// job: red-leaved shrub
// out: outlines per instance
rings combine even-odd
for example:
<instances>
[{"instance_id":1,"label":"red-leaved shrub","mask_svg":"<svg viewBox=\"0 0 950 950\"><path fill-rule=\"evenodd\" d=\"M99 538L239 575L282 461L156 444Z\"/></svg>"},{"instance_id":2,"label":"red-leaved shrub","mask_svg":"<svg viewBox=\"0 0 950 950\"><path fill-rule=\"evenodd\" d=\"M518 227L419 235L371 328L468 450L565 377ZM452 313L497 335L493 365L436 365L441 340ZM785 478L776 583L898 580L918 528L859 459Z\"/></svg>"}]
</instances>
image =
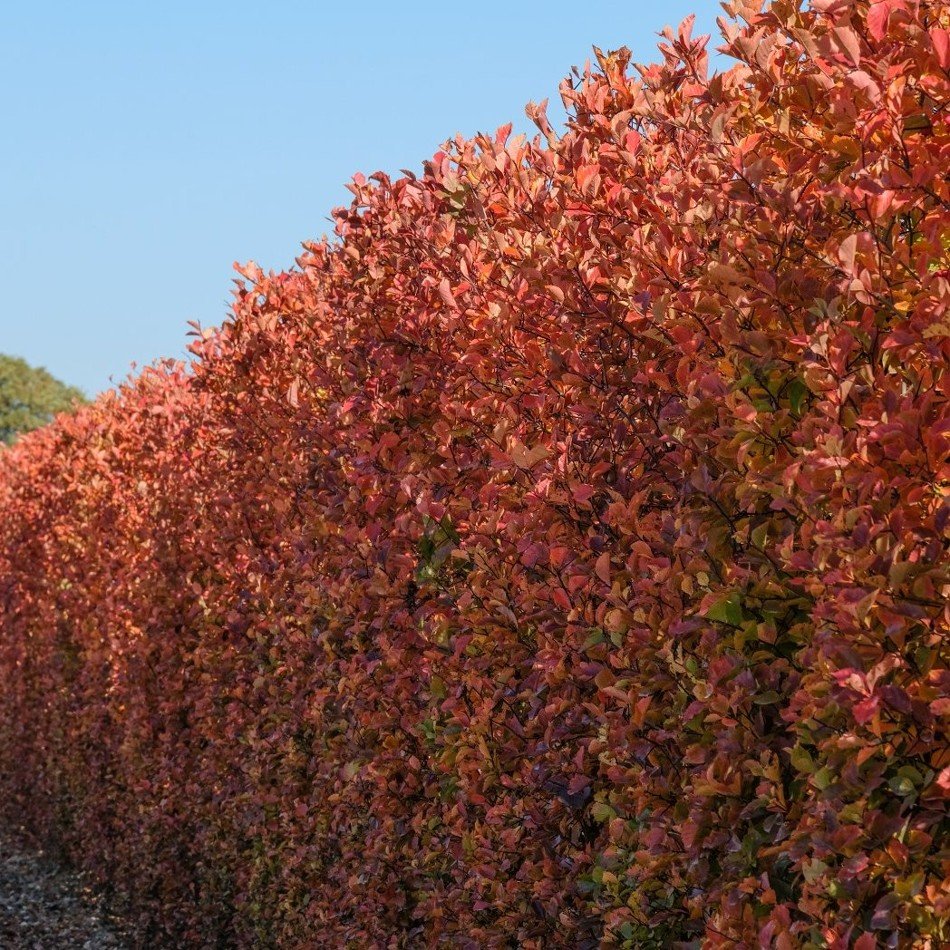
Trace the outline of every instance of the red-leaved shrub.
<instances>
[{"instance_id":1,"label":"red-leaved shrub","mask_svg":"<svg viewBox=\"0 0 950 950\"><path fill-rule=\"evenodd\" d=\"M195 340L193 365L162 364L0 454L0 789L7 818L24 822L109 884L141 918L143 941L186 946L733 947L934 947L950 941L947 550L950 476L950 9L945 2L834 0L732 3L722 27L735 67L708 79L705 41L667 31L660 65L632 68L621 50L561 86L571 119L559 137L537 106L535 141L500 132L446 145L418 177L355 179L353 206L337 212L337 239L307 245L296 269L275 275L244 267L230 321Z\"/></svg>"}]
</instances>

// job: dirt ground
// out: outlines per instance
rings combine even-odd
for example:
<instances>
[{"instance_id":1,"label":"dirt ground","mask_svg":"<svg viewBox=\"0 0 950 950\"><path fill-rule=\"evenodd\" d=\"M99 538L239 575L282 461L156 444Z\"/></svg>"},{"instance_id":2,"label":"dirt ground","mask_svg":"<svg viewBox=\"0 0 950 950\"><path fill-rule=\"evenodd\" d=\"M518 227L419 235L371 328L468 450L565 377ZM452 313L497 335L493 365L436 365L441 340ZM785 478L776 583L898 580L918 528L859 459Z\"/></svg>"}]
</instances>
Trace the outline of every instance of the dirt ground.
<instances>
[{"instance_id":1,"label":"dirt ground","mask_svg":"<svg viewBox=\"0 0 950 950\"><path fill-rule=\"evenodd\" d=\"M32 847L17 835L0 830L0 949L5 950L126 950L132 945L129 929L106 912L95 892L78 874L64 869L43 852Z\"/></svg>"}]
</instances>

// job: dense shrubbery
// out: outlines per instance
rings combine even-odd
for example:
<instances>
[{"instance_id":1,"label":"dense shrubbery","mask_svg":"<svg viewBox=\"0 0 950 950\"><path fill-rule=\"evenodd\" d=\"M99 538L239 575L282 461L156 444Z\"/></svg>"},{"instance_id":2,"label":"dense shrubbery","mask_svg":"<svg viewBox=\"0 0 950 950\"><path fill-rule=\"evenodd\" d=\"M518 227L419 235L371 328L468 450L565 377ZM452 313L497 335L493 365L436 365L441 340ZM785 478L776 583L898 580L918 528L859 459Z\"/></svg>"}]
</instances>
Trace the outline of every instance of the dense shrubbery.
<instances>
[{"instance_id":1,"label":"dense shrubbery","mask_svg":"<svg viewBox=\"0 0 950 950\"><path fill-rule=\"evenodd\" d=\"M734 5L747 24L723 26L736 67L707 81L705 47L684 28L661 46L665 62L632 79L625 52L598 56L599 68L562 86L572 117L562 138L532 109L544 138L476 137L436 154L421 177L356 179L354 206L338 214L338 242L307 245L297 270L276 275L245 267L231 321L196 341L194 367L160 366L0 454L0 785L6 810L44 831L133 902L152 932L194 945L480 946L935 947L950 937L945 805L950 785L947 607L950 159L950 17L946 3L782 2Z\"/></svg>"}]
</instances>

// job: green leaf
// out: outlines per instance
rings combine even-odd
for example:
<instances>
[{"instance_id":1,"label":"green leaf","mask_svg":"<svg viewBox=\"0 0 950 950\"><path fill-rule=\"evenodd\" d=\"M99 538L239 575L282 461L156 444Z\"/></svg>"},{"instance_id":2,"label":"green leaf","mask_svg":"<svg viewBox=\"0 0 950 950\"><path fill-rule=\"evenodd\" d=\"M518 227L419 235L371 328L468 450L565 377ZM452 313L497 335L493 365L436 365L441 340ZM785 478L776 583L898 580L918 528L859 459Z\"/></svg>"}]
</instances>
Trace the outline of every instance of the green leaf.
<instances>
[{"instance_id":1,"label":"green leaf","mask_svg":"<svg viewBox=\"0 0 950 950\"><path fill-rule=\"evenodd\" d=\"M791 409L796 416L801 415L803 404L809 392L808 388L800 378L796 377L790 384L788 390Z\"/></svg>"},{"instance_id":2,"label":"green leaf","mask_svg":"<svg viewBox=\"0 0 950 950\"><path fill-rule=\"evenodd\" d=\"M827 789L834 781L834 773L829 767L823 767L815 773L812 780L817 788L821 790Z\"/></svg>"},{"instance_id":3,"label":"green leaf","mask_svg":"<svg viewBox=\"0 0 950 950\"><path fill-rule=\"evenodd\" d=\"M743 616L738 592L733 591L726 597L714 603L706 612L706 617L711 620L726 623L738 627L742 622Z\"/></svg>"},{"instance_id":4,"label":"green leaf","mask_svg":"<svg viewBox=\"0 0 950 950\"><path fill-rule=\"evenodd\" d=\"M790 757L792 765L800 772L807 774L813 774L816 770L816 764L809 751L801 746L797 745L790 750Z\"/></svg>"},{"instance_id":5,"label":"green leaf","mask_svg":"<svg viewBox=\"0 0 950 950\"><path fill-rule=\"evenodd\" d=\"M911 796L916 790L915 784L909 776L900 774L889 780L888 785L890 790L903 797Z\"/></svg>"},{"instance_id":6,"label":"green leaf","mask_svg":"<svg viewBox=\"0 0 950 950\"><path fill-rule=\"evenodd\" d=\"M603 629L597 628L590 633L582 645L582 650L586 652L594 646L605 642L605 635Z\"/></svg>"},{"instance_id":7,"label":"green leaf","mask_svg":"<svg viewBox=\"0 0 950 950\"><path fill-rule=\"evenodd\" d=\"M769 522L765 522L753 529L750 535L753 545L757 548L761 550L765 548L768 535Z\"/></svg>"}]
</instances>

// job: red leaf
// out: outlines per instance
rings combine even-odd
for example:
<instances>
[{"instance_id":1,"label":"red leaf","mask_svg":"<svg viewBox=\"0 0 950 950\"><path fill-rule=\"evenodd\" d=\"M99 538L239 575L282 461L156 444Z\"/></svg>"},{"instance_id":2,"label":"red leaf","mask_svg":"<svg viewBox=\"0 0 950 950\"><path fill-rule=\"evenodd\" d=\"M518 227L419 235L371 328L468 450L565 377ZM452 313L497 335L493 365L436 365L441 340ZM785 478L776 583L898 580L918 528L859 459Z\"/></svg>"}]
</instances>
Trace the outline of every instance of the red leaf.
<instances>
[{"instance_id":1,"label":"red leaf","mask_svg":"<svg viewBox=\"0 0 950 950\"><path fill-rule=\"evenodd\" d=\"M950 68L950 30L936 27L930 30L929 33L935 52L940 67L945 70Z\"/></svg>"},{"instance_id":2,"label":"red leaf","mask_svg":"<svg viewBox=\"0 0 950 950\"><path fill-rule=\"evenodd\" d=\"M890 0L877 0L871 3L867 17L867 23L869 32L873 39L880 41L887 31L891 5Z\"/></svg>"},{"instance_id":3,"label":"red leaf","mask_svg":"<svg viewBox=\"0 0 950 950\"><path fill-rule=\"evenodd\" d=\"M440 281L438 289L440 297L449 308L454 310L458 309L458 305L452 293L450 284L447 278L444 278Z\"/></svg>"}]
</instances>

